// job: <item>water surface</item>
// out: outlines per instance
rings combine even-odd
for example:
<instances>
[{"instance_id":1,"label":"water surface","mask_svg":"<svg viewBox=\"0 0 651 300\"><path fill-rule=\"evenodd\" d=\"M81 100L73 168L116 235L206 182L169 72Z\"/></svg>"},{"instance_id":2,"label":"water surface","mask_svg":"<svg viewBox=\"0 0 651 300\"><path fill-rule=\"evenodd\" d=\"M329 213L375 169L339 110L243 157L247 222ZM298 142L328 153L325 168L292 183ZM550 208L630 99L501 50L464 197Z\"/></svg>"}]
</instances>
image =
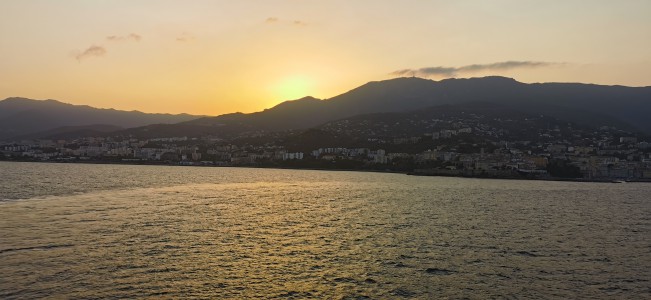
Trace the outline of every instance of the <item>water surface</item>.
<instances>
[{"instance_id":1,"label":"water surface","mask_svg":"<svg viewBox=\"0 0 651 300\"><path fill-rule=\"evenodd\" d=\"M26 163L0 162L0 299L51 297L56 298L215 298L347 299L431 298L651 298L651 185L642 183L618 184L496 180L409 176L398 174L256 169Z\"/></svg>"}]
</instances>

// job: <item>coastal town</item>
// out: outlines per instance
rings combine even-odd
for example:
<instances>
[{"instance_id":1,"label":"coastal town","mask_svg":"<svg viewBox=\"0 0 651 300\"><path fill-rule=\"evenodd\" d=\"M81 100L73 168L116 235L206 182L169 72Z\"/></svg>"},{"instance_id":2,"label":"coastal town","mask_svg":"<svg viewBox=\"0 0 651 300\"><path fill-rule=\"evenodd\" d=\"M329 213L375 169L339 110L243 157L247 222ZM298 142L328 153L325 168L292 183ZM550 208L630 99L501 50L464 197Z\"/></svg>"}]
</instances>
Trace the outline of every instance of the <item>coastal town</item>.
<instances>
[{"instance_id":1,"label":"coastal town","mask_svg":"<svg viewBox=\"0 0 651 300\"><path fill-rule=\"evenodd\" d=\"M477 114L465 115L461 114L447 114L440 118L411 118L401 123L388 119L370 121L366 119L336 121L308 131L276 133L251 132L226 140L214 136L194 137L187 136L148 138L129 136L113 136L25 140L0 143L1 160L185 165L192 166L234 166L390 171L424 175L536 179L568 179L598 181L622 180L639 181L651 181L651 143L642 135L608 126L596 128L583 127L566 124L562 127L543 116L536 118L517 116L509 119ZM344 136L359 137L354 141L347 141ZM271 140L262 137L274 135Z\"/></svg>"}]
</instances>

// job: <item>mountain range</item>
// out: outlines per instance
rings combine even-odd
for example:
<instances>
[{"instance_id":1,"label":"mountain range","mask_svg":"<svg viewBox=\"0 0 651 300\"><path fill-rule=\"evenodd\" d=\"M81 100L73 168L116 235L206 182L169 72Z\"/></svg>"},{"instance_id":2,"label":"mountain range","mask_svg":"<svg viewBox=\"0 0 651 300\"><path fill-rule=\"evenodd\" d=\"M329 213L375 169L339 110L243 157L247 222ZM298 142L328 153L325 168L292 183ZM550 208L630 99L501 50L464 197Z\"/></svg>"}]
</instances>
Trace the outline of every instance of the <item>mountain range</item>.
<instances>
[{"instance_id":1,"label":"mountain range","mask_svg":"<svg viewBox=\"0 0 651 300\"><path fill-rule=\"evenodd\" d=\"M398 112L407 112L444 105L457 105L477 103L486 103L530 114L544 115L589 126L614 126L624 129L651 134L651 87L633 87L570 83L522 83L510 78L492 76L483 78L432 80L410 77L371 82L332 98L323 100L310 97L284 102L272 108L253 113L234 113L211 117L202 117L187 115L167 115L94 109L86 106L75 106L51 100L39 101L15 98L0 101L0 138L18 135L18 130L24 133L51 130L58 126L73 126L103 124L131 128L114 132L115 134L142 137L194 136L211 135L219 137L229 137L249 132L272 131L313 128L322 124L363 114ZM35 108L7 113L7 107L16 106L23 102L28 103ZM39 105L51 107L38 109Z\"/></svg>"},{"instance_id":2,"label":"mountain range","mask_svg":"<svg viewBox=\"0 0 651 300\"><path fill-rule=\"evenodd\" d=\"M489 103L530 114L548 115L563 120L591 126L615 126L619 128L651 134L651 87L632 87L569 83L543 83L525 84L510 78L493 76L480 78L460 79L449 79L436 81L413 77L394 79L367 83L348 92L326 100L321 100L311 97L285 102L264 111L249 114L237 113L218 116L201 118L174 125L150 126L126 130L130 134L138 136L167 135L178 133L181 126L188 132L194 132L199 135L209 134L227 136L252 131L271 131L312 128L327 122L351 117L362 114L396 112L406 112L443 105L456 105L472 103Z\"/></svg>"},{"instance_id":3,"label":"mountain range","mask_svg":"<svg viewBox=\"0 0 651 300\"><path fill-rule=\"evenodd\" d=\"M150 114L137 111L123 111L111 109L99 109L84 105L73 105L54 100L36 100L14 97L0 101L0 140L12 138L39 138L62 134L75 135L73 134L84 135L94 134L159 123L177 123L202 117L185 114L174 115L170 114Z\"/></svg>"}]
</instances>

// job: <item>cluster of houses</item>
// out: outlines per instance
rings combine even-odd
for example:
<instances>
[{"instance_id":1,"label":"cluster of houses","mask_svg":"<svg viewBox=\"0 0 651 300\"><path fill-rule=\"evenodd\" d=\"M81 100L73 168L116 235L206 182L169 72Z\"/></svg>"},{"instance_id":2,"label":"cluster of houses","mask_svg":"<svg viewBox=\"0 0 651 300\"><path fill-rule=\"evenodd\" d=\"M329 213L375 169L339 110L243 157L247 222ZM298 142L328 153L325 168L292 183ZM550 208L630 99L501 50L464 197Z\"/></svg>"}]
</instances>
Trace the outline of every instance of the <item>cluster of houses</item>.
<instances>
[{"instance_id":1,"label":"cluster of houses","mask_svg":"<svg viewBox=\"0 0 651 300\"><path fill-rule=\"evenodd\" d=\"M526 141L496 141L489 150L482 148L475 153L463 153L456 150L450 138L456 135L471 134L472 128L461 128L461 130L443 130L419 137L396 137L391 140L394 145L421 143L425 139L439 144L425 151L414 152L388 151L382 149L337 147L319 148L309 152L291 152L279 145L250 146L239 146L223 142L217 143L212 141L185 137L150 139L131 138L118 140L111 138L85 138L73 140L39 140L15 142L0 144L1 159L13 159L49 161L118 161L123 163L136 162L164 162L174 164L198 165L235 166L264 165L272 162L278 165L290 161L354 161L364 165L385 166L389 168L396 164L408 164L416 168L426 167L438 169L440 174L497 174L514 171L537 175L541 177L548 176L547 172L550 161L560 160L579 171L582 177L591 179L606 178L651 179L651 145L632 136L612 137L586 145L575 146L559 141L543 144Z\"/></svg>"},{"instance_id":2,"label":"cluster of houses","mask_svg":"<svg viewBox=\"0 0 651 300\"><path fill-rule=\"evenodd\" d=\"M346 147L338 143L305 151L289 150L280 142L251 144L225 140L210 135L202 138L168 137L141 139L130 137L92 137L63 140L31 140L0 143L0 159L44 161L97 161L131 163L159 163L193 165L235 166L277 166L290 165L294 167L321 165L325 162L340 163L357 168L391 169L426 169L434 174L471 175L486 174L500 176L517 173L531 175L539 178L553 176L553 170L566 169L566 175L591 179L651 179L651 145L644 136L606 126L599 128L580 127L539 116L513 116L508 118L462 113L430 118L417 118L405 120L344 120L330 123L321 129L332 134L359 138L361 147ZM274 133L274 140L282 140L282 133ZM256 133L256 136L264 136L272 133Z\"/></svg>"}]
</instances>

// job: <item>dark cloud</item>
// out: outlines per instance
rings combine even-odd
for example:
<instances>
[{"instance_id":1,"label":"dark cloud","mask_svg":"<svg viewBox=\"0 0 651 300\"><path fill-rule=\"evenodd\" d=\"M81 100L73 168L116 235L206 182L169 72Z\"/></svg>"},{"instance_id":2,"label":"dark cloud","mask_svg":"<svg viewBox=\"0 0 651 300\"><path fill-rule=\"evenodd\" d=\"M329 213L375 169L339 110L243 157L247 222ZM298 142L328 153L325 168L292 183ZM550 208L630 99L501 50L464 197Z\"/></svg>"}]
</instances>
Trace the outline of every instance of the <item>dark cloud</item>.
<instances>
[{"instance_id":1,"label":"dark cloud","mask_svg":"<svg viewBox=\"0 0 651 300\"><path fill-rule=\"evenodd\" d=\"M138 34L132 33L129 34L124 36L113 35L109 36L106 37L107 40L116 42L127 41L132 41L139 42L142 38L142 36Z\"/></svg>"},{"instance_id":2,"label":"dark cloud","mask_svg":"<svg viewBox=\"0 0 651 300\"><path fill-rule=\"evenodd\" d=\"M294 20L296 21L293 21L293 25L298 26L307 26L308 24L306 22L298 20Z\"/></svg>"},{"instance_id":3,"label":"dark cloud","mask_svg":"<svg viewBox=\"0 0 651 300\"><path fill-rule=\"evenodd\" d=\"M475 64L458 67L445 67L441 66L433 67L428 67L416 69L404 69L391 72L390 75L399 76L420 76L427 77L431 76L446 77L453 77L462 74L475 73L485 71L503 71L521 68L532 68L545 67L557 65L560 63L531 61L506 61L504 62L500 62L488 64Z\"/></svg>"},{"instance_id":4,"label":"dark cloud","mask_svg":"<svg viewBox=\"0 0 651 300\"><path fill-rule=\"evenodd\" d=\"M101 46L92 45L84 51L75 55L75 58L79 61L80 61L87 58L94 57L99 57L104 56L107 52L106 48L105 48Z\"/></svg>"},{"instance_id":5,"label":"dark cloud","mask_svg":"<svg viewBox=\"0 0 651 300\"><path fill-rule=\"evenodd\" d=\"M278 18L274 17L270 17L266 19L265 22L266 23L270 24L275 23L276 23L280 20Z\"/></svg>"}]
</instances>

